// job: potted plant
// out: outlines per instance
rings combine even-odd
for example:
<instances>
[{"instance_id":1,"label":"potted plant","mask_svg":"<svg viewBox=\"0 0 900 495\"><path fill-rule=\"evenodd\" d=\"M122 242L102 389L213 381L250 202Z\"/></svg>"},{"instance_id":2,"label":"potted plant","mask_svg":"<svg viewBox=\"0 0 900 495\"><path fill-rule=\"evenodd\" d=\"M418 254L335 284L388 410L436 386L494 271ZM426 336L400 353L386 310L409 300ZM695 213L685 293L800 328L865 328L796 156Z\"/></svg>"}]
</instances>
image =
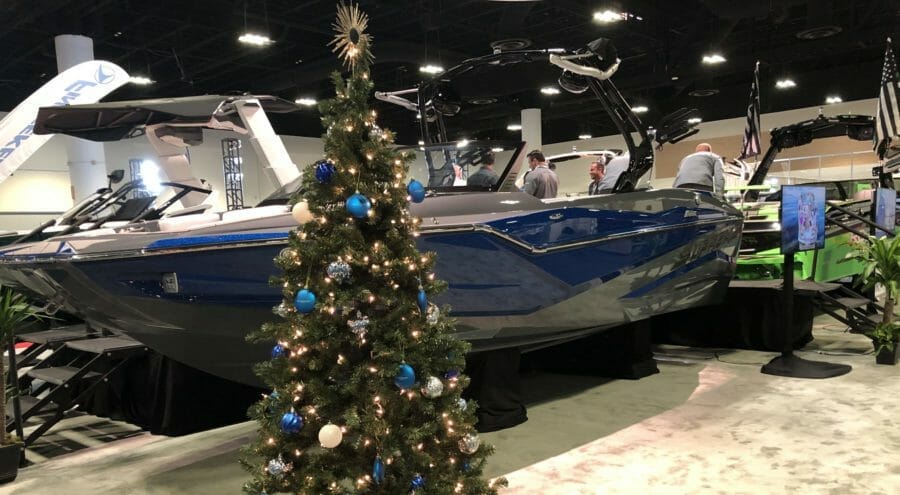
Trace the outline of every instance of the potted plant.
<instances>
[{"instance_id":1,"label":"potted plant","mask_svg":"<svg viewBox=\"0 0 900 495\"><path fill-rule=\"evenodd\" d=\"M875 329L865 334L871 338L877 355L876 360L879 364L897 364L897 348L900 341L900 325L894 322L895 318L894 312L900 287L900 236L886 237L877 238L870 235L850 256L864 263L864 269L859 278L864 290L870 290L878 286L884 287L884 312L881 322L876 325Z\"/></svg>"},{"instance_id":2,"label":"potted plant","mask_svg":"<svg viewBox=\"0 0 900 495\"><path fill-rule=\"evenodd\" d=\"M38 316L37 311L26 301L25 297L8 288L0 286L0 347L0 355L11 347L17 330L29 319ZM3 418L3 428L0 428L0 483L9 482L16 478L22 451L22 446L20 441L6 431L6 393L0 401L0 418ZM5 386L7 372L4 361L0 358L0 375Z\"/></svg>"},{"instance_id":3,"label":"potted plant","mask_svg":"<svg viewBox=\"0 0 900 495\"><path fill-rule=\"evenodd\" d=\"M893 365L897 363L898 353L898 343L900 343L900 326L896 323L879 323L875 329L865 334L873 341L875 349L877 364L884 364Z\"/></svg>"}]
</instances>

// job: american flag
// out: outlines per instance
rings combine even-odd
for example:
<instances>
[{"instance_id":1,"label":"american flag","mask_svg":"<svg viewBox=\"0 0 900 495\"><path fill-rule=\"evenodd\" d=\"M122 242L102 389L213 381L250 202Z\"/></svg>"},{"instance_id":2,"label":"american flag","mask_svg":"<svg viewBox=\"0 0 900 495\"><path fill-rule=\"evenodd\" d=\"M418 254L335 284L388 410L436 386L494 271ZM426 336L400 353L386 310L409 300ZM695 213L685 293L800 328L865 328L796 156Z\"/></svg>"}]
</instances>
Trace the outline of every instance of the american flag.
<instances>
[{"instance_id":1,"label":"american flag","mask_svg":"<svg viewBox=\"0 0 900 495\"><path fill-rule=\"evenodd\" d=\"M757 61L754 72L754 78L751 87L750 96L747 111L747 121L745 127L741 152L739 158L744 159L753 156L759 155L761 151L759 134L760 122L759 83L759 63Z\"/></svg>"},{"instance_id":2,"label":"american flag","mask_svg":"<svg viewBox=\"0 0 900 495\"><path fill-rule=\"evenodd\" d=\"M891 48L891 41L888 37L884 61L881 83L875 122L875 149L881 159L900 153L900 137L897 132L900 128L900 104L898 104L898 77L896 61Z\"/></svg>"}]
</instances>

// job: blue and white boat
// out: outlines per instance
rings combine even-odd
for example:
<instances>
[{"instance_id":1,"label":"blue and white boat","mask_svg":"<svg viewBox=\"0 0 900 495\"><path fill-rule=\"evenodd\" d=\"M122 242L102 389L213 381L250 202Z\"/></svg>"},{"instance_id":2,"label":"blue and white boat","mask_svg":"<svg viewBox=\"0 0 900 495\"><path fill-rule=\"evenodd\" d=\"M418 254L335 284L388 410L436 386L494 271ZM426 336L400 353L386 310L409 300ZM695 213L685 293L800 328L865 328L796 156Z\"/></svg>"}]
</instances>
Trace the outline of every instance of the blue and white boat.
<instances>
[{"instance_id":1,"label":"blue and white boat","mask_svg":"<svg viewBox=\"0 0 900 495\"><path fill-rule=\"evenodd\" d=\"M653 163L652 143L609 79L611 64L595 54L560 50L533 50L496 54L469 61L441 76L441 84L476 67L501 68L519 62L562 62L569 72L586 67L578 81L593 92L610 114L625 116L616 121L628 146L631 163L610 195L536 199L513 186L524 143L492 141L432 143L438 135L430 134L419 149L410 173L426 184L447 160L464 169L477 166L488 151L495 153L499 180L493 187L430 187L425 202L410 205L412 214L422 219L418 247L437 254L436 274L450 286L434 303L451 305L459 336L471 342L476 350L516 347L525 349L567 340L656 315L720 302L734 272L743 219L739 211L712 194L682 189L634 189ZM300 181L282 187L256 208L142 222L105 232L56 238L0 253L0 282L5 283L25 271L47 279L53 290L44 297L62 299L94 328L124 333L171 358L219 376L244 383L257 384L250 365L266 358L270 348L246 344L244 335L276 317L272 310L282 302L281 290L268 284L276 269L272 259L287 246L288 233L297 226L286 205ZM423 111L425 127L443 118L431 104ZM425 102L432 86L419 87L419 101ZM74 123L70 134L77 135L86 128ZM630 134L635 131L642 141L635 145Z\"/></svg>"}]
</instances>

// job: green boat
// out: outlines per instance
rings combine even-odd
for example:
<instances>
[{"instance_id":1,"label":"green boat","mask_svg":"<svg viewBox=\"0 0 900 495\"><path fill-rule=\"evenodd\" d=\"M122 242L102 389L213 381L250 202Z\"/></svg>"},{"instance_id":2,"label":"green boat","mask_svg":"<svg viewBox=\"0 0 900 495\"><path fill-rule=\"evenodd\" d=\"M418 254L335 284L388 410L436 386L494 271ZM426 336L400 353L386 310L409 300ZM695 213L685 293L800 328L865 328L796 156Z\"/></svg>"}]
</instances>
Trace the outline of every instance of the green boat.
<instances>
[{"instance_id":1,"label":"green boat","mask_svg":"<svg viewBox=\"0 0 900 495\"><path fill-rule=\"evenodd\" d=\"M751 280L783 278L783 256L780 251L781 237L781 226L779 222L780 190L763 184L770 167L781 150L808 144L816 139L842 136L861 141L872 141L873 118L869 116L847 115L827 117L821 115L817 118L774 129L770 146L744 190L741 200L736 205L744 214L745 222L735 278L741 280ZM794 278L821 282L848 281L862 272L863 264L853 261L841 262L849 252L854 235L828 221L825 249L795 253ZM826 217L838 221L860 232L868 232L870 227L831 206L836 205L865 218L870 218L872 203L870 191L878 185L878 178L866 179L808 181L803 184L823 186L826 190Z\"/></svg>"}]
</instances>

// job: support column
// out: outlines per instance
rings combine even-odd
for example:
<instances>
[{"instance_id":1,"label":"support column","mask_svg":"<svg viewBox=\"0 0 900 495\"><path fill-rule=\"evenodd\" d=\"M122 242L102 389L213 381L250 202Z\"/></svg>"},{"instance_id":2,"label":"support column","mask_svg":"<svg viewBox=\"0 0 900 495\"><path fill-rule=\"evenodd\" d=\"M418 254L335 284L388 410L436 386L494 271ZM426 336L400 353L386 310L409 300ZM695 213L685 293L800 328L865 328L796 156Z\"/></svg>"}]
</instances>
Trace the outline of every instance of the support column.
<instances>
[{"instance_id":1,"label":"support column","mask_svg":"<svg viewBox=\"0 0 900 495\"><path fill-rule=\"evenodd\" d=\"M71 187L72 201L77 202L99 189L107 186L107 173L103 144L66 136L59 136L65 140ZM60 35L55 37L55 46L58 70L60 73L77 64L94 59L92 39L81 35Z\"/></svg>"},{"instance_id":2,"label":"support column","mask_svg":"<svg viewBox=\"0 0 900 495\"><path fill-rule=\"evenodd\" d=\"M520 167L517 175L518 177L516 183L519 187L523 187L524 181L523 177L528 168L528 159L523 155L534 149L540 149L542 145L542 133L541 112L540 108L521 109L521 139L526 142Z\"/></svg>"}]
</instances>

